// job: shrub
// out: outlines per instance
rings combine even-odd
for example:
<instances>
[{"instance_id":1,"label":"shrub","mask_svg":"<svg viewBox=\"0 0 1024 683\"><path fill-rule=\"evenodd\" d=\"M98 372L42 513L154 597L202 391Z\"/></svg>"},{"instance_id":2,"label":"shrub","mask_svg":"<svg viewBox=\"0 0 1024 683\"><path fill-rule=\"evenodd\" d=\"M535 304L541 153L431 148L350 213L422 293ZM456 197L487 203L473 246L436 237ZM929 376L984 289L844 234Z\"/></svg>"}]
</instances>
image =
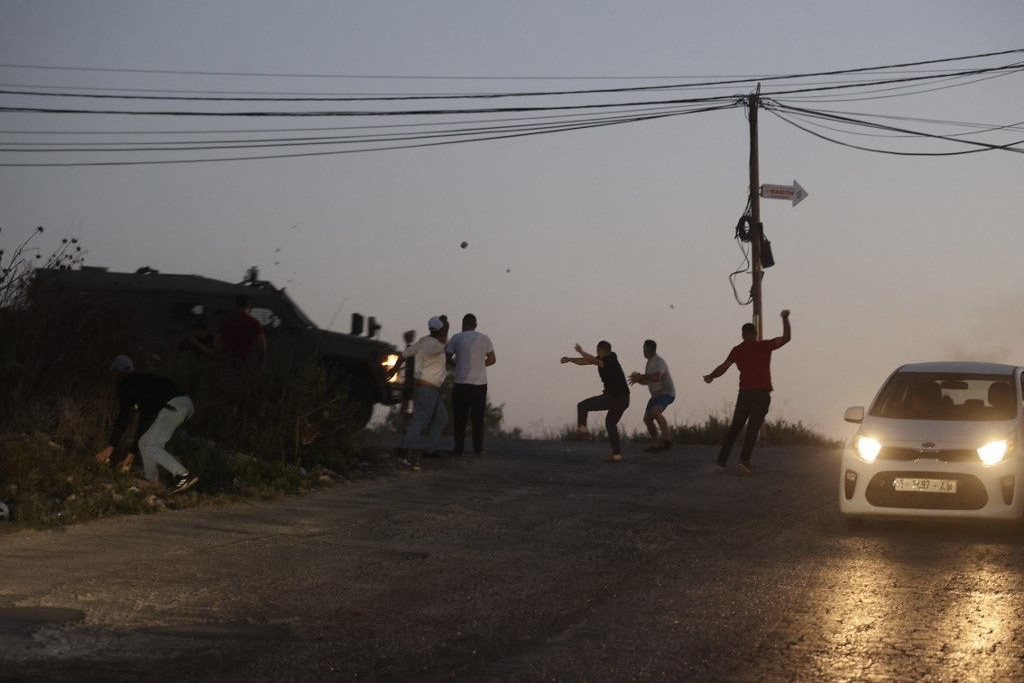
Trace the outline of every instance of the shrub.
<instances>
[{"instance_id":1,"label":"shrub","mask_svg":"<svg viewBox=\"0 0 1024 683\"><path fill-rule=\"evenodd\" d=\"M167 353L174 345L153 336L161 331L139 323L131 311L99 298L70 302L51 292L38 294L0 310L0 330L15 332L0 334L0 464L0 499L13 503L15 518L30 525L45 525L124 512L145 512L164 505L153 496L158 490L132 476L118 474L94 462L93 456L105 443L117 409L114 386L107 369L114 354L126 353L134 358L138 370L167 375L191 395L196 406L195 416L179 429L168 448L200 479L198 494L224 493L261 496L313 486L322 471L345 474L368 456L354 429L354 408L344 400L345 379L318 365L312 355L283 345L271 349L264 370L249 370L191 352ZM196 497L185 495L186 504Z\"/></svg>"},{"instance_id":2,"label":"shrub","mask_svg":"<svg viewBox=\"0 0 1024 683\"><path fill-rule=\"evenodd\" d=\"M39 267L44 268L64 269L78 267L83 263L85 254L77 238L62 238L61 242L46 254L33 244L46 230L40 226L30 232L28 237L15 246L7 249L0 248L0 309L15 308L25 305L27 301L26 292L28 284L35 269ZM4 237L4 229L0 226L0 237Z\"/></svg>"},{"instance_id":3,"label":"shrub","mask_svg":"<svg viewBox=\"0 0 1024 683\"><path fill-rule=\"evenodd\" d=\"M522 439L522 430L517 427L507 431L504 426L504 404L493 405L488 398L485 406L484 423L485 434L492 437L501 437L517 439ZM376 431L381 434L404 435L412 415L403 411L401 406L393 406L388 411L381 422L376 427ZM446 435L451 435L453 431L451 400L451 393L454 383L453 375L449 374L441 388L441 396L450 419L442 432Z\"/></svg>"},{"instance_id":4,"label":"shrub","mask_svg":"<svg viewBox=\"0 0 1024 683\"><path fill-rule=\"evenodd\" d=\"M813 446L827 448L834 448L842 446L842 441L830 438L806 426L800 420L795 423L783 419L766 421L759 434L759 445L784 447L795 446ZM672 426L672 439L675 444L716 445L723 441L731 421L731 416L717 415L709 415L703 422ZM645 429L632 435L639 440L647 440L649 436ZM737 441L743 440L742 432Z\"/></svg>"}]
</instances>

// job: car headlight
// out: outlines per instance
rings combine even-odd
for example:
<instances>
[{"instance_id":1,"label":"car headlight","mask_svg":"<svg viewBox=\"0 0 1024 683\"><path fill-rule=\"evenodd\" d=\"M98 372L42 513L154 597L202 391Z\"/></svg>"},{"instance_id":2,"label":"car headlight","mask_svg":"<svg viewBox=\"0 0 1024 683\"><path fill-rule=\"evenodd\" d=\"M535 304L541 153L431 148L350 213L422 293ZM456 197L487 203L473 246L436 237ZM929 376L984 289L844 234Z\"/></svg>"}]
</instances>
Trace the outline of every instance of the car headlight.
<instances>
[{"instance_id":1,"label":"car headlight","mask_svg":"<svg viewBox=\"0 0 1024 683\"><path fill-rule=\"evenodd\" d=\"M987 443L976 450L983 465L988 466L993 466L1003 461L1010 450L1010 443L1006 440L998 440Z\"/></svg>"},{"instance_id":2,"label":"car headlight","mask_svg":"<svg viewBox=\"0 0 1024 683\"><path fill-rule=\"evenodd\" d=\"M876 460L882 448L882 444L875 439L865 436L857 436L855 443L855 450L858 456L864 461L870 464Z\"/></svg>"}]
</instances>

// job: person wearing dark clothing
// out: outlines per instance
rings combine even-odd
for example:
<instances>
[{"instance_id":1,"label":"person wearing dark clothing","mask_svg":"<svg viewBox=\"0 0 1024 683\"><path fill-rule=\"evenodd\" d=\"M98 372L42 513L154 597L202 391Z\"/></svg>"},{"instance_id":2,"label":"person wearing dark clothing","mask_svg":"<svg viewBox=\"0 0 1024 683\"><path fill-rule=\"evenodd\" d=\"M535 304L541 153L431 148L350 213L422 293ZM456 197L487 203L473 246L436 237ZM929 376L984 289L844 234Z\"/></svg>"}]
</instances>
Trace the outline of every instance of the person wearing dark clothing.
<instances>
[{"instance_id":1,"label":"person wearing dark clothing","mask_svg":"<svg viewBox=\"0 0 1024 683\"><path fill-rule=\"evenodd\" d=\"M621 447L618 429L618 424L629 405L629 388L624 372L608 341L600 341L597 346L595 356L585 352L579 344L574 345L579 357L561 357L561 364L572 363L578 365L596 365L604 387L603 394L580 401L577 406L577 427L579 431L586 432L587 417L589 412L600 411L607 411L605 424L612 452L607 459L614 462L622 461Z\"/></svg>"},{"instance_id":2,"label":"person wearing dark clothing","mask_svg":"<svg viewBox=\"0 0 1024 683\"><path fill-rule=\"evenodd\" d=\"M189 489L198 482L198 478L189 475L188 469L164 448L178 426L191 416L194 408L191 400L184 391L168 379L157 375L141 373L136 374L131 359L126 356L118 356L113 361L110 369L116 378L119 411L106 447L97 454L96 459L101 462L109 462L114 449L124 436L134 416L138 414L137 439L137 449L142 458L145 477L152 482L159 482L158 466L164 468L176 478L176 483L170 493L178 493Z\"/></svg>"},{"instance_id":3,"label":"person wearing dark clothing","mask_svg":"<svg viewBox=\"0 0 1024 683\"><path fill-rule=\"evenodd\" d=\"M744 324L741 331L743 342L732 349L727 359L704 378L705 383L709 383L726 372L734 362L740 371L739 389L732 421L721 446L717 464L720 469L724 470L734 443L745 423L747 430L741 452L739 470L741 474L751 475L751 458L753 449L771 403L772 384L770 370L771 353L791 340L791 331L788 310L782 310L781 315L783 323L783 336L758 342L755 326L750 323Z\"/></svg>"},{"instance_id":4,"label":"person wearing dark clothing","mask_svg":"<svg viewBox=\"0 0 1024 683\"><path fill-rule=\"evenodd\" d=\"M239 295L236 299L236 309L224 317L221 323L217 340L218 347L230 358L236 358L248 364L255 348L256 352L256 361L261 367L266 357L267 351L266 338L262 324L251 314L251 306L247 297Z\"/></svg>"},{"instance_id":5,"label":"person wearing dark clothing","mask_svg":"<svg viewBox=\"0 0 1024 683\"><path fill-rule=\"evenodd\" d=\"M216 335L209 330L205 320L198 319L186 334L186 338L182 343L181 350L191 350L196 357L208 356L212 356L216 354Z\"/></svg>"}]
</instances>

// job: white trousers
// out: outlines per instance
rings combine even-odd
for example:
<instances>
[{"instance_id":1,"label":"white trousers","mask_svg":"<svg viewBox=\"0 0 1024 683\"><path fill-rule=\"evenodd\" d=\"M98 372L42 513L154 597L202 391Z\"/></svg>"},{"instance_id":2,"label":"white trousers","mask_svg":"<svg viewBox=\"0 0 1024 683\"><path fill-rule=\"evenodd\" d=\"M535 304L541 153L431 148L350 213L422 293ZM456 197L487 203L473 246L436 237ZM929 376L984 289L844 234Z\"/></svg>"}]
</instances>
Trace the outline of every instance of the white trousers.
<instances>
[{"instance_id":1,"label":"white trousers","mask_svg":"<svg viewBox=\"0 0 1024 683\"><path fill-rule=\"evenodd\" d=\"M187 468L164 448L176 429L193 414L194 408L193 403L188 396L178 396L168 401L168 406L161 410L148 430L138 439L140 454L143 461L144 474L147 479L154 482L159 481L158 466L162 467L176 477L189 473Z\"/></svg>"}]
</instances>

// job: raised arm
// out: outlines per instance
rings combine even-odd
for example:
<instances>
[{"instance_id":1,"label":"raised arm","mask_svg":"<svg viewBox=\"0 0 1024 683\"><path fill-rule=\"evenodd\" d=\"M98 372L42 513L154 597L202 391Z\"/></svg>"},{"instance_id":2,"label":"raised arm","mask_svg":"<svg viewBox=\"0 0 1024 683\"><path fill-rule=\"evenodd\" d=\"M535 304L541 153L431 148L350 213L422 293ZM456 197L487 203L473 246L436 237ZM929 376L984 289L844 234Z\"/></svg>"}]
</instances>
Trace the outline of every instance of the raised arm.
<instances>
[{"instance_id":1,"label":"raised arm","mask_svg":"<svg viewBox=\"0 0 1024 683\"><path fill-rule=\"evenodd\" d=\"M781 312L781 316L783 324L783 335L775 339L775 348L779 348L787 343L791 340L791 327L789 319L790 312L788 309Z\"/></svg>"}]
</instances>

